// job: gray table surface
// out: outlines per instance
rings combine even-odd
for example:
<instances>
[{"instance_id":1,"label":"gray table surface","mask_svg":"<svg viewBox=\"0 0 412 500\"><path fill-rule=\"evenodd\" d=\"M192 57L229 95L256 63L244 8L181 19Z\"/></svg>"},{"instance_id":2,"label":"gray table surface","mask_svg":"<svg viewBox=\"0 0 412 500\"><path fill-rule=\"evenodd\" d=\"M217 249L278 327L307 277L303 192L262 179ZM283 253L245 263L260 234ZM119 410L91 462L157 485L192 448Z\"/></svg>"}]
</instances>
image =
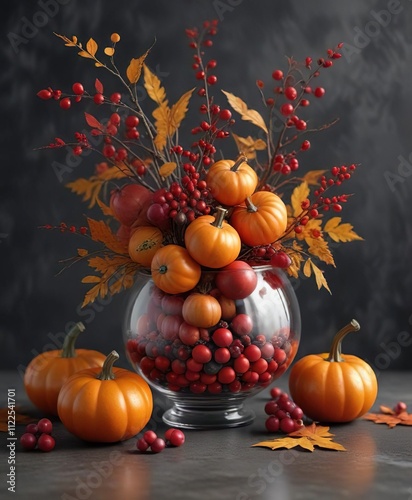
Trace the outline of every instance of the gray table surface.
<instances>
[{"instance_id":1,"label":"gray table surface","mask_svg":"<svg viewBox=\"0 0 412 500\"><path fill-rule=\"evenodd\" d=\"M181 448L167 448L160 454L139 453L135 448L136 438L114 445L92 445L84 443L68 433L57 420L54 424L55 448L51 453L26 452L16 445L16 494L7 491L8 451L6 444L6 433L1 433L0 466L1 475L0 498L45 499L53 500L116 499L156 500L215 499L245 500L266 499L385 499L392 498L412 500L412 427L400 426L392 429L363 420L344 425L335 425L331 428L336 440L347 448L346 452L322 451L272 450L250 447L255 442L274 437L265 431L264 403L269 399L269 388L247 402L256 412L256 420L249 426L226 430L186 431L186 442ZM374 410L381 404L393 405L401 399L412 407L412 372L381 372L379 379L379 394ZM15 387L17 403L27 412L40 417L26 399L20 375L2 371L0 381L0 403L4 408L8 388ZM157 399L159 403L147 428L152 428L160 435L168 428L161 422L162 402ZM286 376L275 384L286 390ZM21 435L24 428L19 426L17 434Z\"/></svg>"}]
</instances>

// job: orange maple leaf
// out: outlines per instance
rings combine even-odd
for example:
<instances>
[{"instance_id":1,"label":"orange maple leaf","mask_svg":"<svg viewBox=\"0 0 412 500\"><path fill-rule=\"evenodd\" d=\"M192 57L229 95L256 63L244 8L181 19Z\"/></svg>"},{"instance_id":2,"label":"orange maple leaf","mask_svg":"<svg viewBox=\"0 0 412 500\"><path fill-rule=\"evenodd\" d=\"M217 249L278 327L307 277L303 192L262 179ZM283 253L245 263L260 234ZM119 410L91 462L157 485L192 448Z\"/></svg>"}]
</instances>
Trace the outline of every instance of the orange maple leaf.
<instances>
[{"instance_id":1,"label":"orange maple leaf","mask_svg":"<svg viewBox=\"0 0 412 500\"><path fill-rule=\"evenodd\" d=\"M397 425L412 425L412 413L408 413L407 411L403 411L399 413L397 413L392 409L386 406L382 405L380 407L380 413L368 413L363 416L363 419L372 421L378 424L387 424L389 428L393 428Z\"/></svg>"},{"instance_id":2,"label":"orange maple leaf","mask_svg":"<svg viewBox=\"0 0 412 500\"><path fill-rule=\"evenodd\" d=\"M313 452L316 445L317 447L339 451L346 451L346 449L340 444L333 441L332 439L334 435L329 432L329 427L317 426L314 422L310 425L302 428L289 434L285 437L267 441L262 441L251 446L256 447L266 447L274 450L280 448L289 448L300 447Z\"/></svg>"}]
</instances>

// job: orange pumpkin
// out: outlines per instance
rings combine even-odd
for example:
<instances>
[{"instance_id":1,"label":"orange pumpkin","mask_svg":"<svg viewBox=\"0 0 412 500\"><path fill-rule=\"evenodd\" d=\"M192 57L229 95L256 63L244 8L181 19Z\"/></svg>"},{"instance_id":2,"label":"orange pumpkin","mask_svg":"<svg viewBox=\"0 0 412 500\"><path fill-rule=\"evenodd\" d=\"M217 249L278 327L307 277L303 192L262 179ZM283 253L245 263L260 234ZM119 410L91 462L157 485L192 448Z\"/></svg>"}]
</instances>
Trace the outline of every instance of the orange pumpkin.
<instances>
[{"instance_id":1,"label":"orange pumpkin","mask_svg":"<svg viewBox=\"0 0 412 500\"><path fill-rule=\"evenodd\" d=\"M150 419L153 409L153 400L151 391L145 380L136 373L122 368L113 368L113 364L119 357L116 351L112 351L105 360L102 368L91 368L78 372L68 379L61 389L58 399L58 414L63 424L72 434L86 441L111 443L128 439L132 437L142 430Z\"/></svg>"},{"instance_id":2,"label":"orange pumpkin","mask_svg":"<svg viewBox=\"0 0 412 500\"><path fill-rule=\"evenodd\" d=\"M285 205L279 196L269 191L258 191L248 198L244 206L235 207L231 216L230 222L237 231L243 243L250 246L265 245L272 243L282 236L286 229L287 225L287 210Z\"/></svg>"},{"instance_id":3,"label":"orange pumpkin","mask_svg":"<svg viewBox=\"0 0 412 500\"><path fill-rule=\"evenodd\" d=\"M152 260L151 267L152 278L157 287L167 293L174 294L182 293L190 290L196 286L200 279L201 273L201 267L189 254L187 250L180 246L171 244L163 247L157 251Z\"/></svg>"},{"instance_id":4,"label":"orange pumpkin","mask_svg":"<svg viewBox=\"0 0 412 500\"><path fill-rule=\"evenodd\" d=\"M223 267L231 263L238 257L241 247L241 241L239 235L235 229L223 220L228 211L221 207L217 207L216 217L208 215L201 216L191 222L187 228L185 234L185 245L190 255L199 263L204 266L212 268L218 268Z\"/></svg>"},{"instance_id":5,"label":"orange pumpkin","mask_svg":"<svg viewBox=\"0 0 412 500\"><path fill-rule=\"evenodd\" d=\"M163 236L161 231L159 228L152 226L140 226L133 230L133 232L130 238L128 248L130 257L133 261L138 263L145 267L150 267L152 259L155 254L162 244Z\"/></svg>"},{"instance_id":6,"label":"orange pumpkin","mask_svg":"<svg viewBox=\"0 0 412 500\"><path fill-rule=\"evenodd\" d=\"M322 422L349 422L365 414L372 406L376 399L378 388L376 376L371 367L364 361L356 356L341 354L341 343L344 337L350 332L360 330L360 325L355 319L352 322L340 330L333 339L332 346L329 354L308 355L299 360L291 369L289 381L289 387L292 398L308 417L314 420Z\"/></svg>"},{"instance_id":7,"label":"orange pumpkin","mask_svg":"<svg viewBox=\"0 0 412 500\"><path fill-rule=\"evenodd\" d=\"M62 349L47 351L36 356L28 365L24 376L24 384L27 395L34 405L40 410L48 414L57 415L57 401L60 390L65 381L77 371L92 367L100 367L104 364L105 356L98 351L83 349L75 349L75 342L80 332L85 330L84 324L79 322L74 325L65 338Z\"/></svg>"},{"instance_id":8,"label":"orange pumpkin","mask_svg":"<svg viewBox=\"0 0 412 500\"><path fill-rule=\"evenodd\" d=\"M209 328L215 325L220 321L222 314L221 307L217 299L212 296L199 293L193 293L184 300L182 311L183 319L189 324L201 328Z\"/></svg>"},{"instance_id":9,"label":"orange pumpkin","mask_svg":"<svg viewBox=\"0 0 412 500\"><path fill-rule=\"evenodd\" d=\"M258 177L256 173L247 163L247 158L243 155L238 158L236 162L231 160L220 160L214 163L209 169L206 177L206 181L212 195L218 202L229 206L233 206L241 203L254 192L258 183Z\"/></svg>"}]
</instances>

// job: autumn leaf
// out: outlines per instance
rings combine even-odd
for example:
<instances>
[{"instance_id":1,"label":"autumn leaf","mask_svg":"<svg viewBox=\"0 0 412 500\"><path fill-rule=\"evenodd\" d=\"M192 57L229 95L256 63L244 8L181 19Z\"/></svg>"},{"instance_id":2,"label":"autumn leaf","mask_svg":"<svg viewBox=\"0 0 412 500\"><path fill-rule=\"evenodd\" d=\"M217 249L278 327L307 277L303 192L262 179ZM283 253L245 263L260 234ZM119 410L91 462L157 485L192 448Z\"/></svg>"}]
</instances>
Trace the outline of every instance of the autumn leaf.
<instances>
[{"instance_id":1,"label":"autumn leaf","mask_svg":"<svg viewBox=\"0 0 412 500\"><path fill-rule=\"evenodd\" d=\"M348 242L356 240L363 240L363 238L356 234L353 230L353 226L349 223L345 223L341 224L341 217L333 217L327 221L324 227L324 232L328 234L331 239L336 242Z\"/></svg>"},{"instance_id":2,"label":"autumn leaf","mask_svg":"<svg viewBox=\"0 0 412 500\"><path fill-rule=\"evenodd\" d=\"M86 49L88 53L92 55L94 57L97 51L98 47L98 46L94 39L92 38L90 38L87 43L86 45Z\"/></svg>"},{"instance_id":3,"label":"autumn leaf","mask_svg":"<svg viewBox=\"0 0 412 500\"><path fill-rule=\"evenodd\" d=\"M299 186L295 187L292 193L291 197L291 201L293 212L293 216L296 217L300 215L302 211L301 203L309 197L310 190L306 181L303 181Z\"/></svg>"},{"instance_id":4,"label":"autumn leaf","mask_svg":"<svg viewBox=\"0 0 412 500\"><path fill-rule=\"evenodd\" d=\"M170 110L167 104L167 101L164 101L154 110L152 114L155 119L155 123L157 134L154 140L155 145L159 151L163 150L166 145L167 141L169 126L169 116Z\"/></svg>"},{"instance_id":5,"label":"autumn leaf","mask_svg":"<svg viewBox=\"0 0 412 500\"><path fill-rule=\"evenodd\" d=\"M119 241L112 232L109 226L103 221L97 221L91 218L87 218L88 225L90 230L90 236L94 241L103 243L106 247L116 253L121 254L128 254L127 245Z\"/></svg>"},{"instance_id":6,"label":"autumn leaf","mask_svg":"<svg viewBox=\"0 0 412 500\"><path fill-rule=\"evenodd\" d=\"M103 94L104 92L104 88L102 83L97 77L95 80L95 88L96 92Z\"/></svg>"},{"instance_id":7,"label":"autumn leaf","mask_svg":"<svg viewBox=\"0 0 412 500\"><path fill-rule=\"evenodd\" d=\"M175 169L176 169L177 165L175 162L168 162L164 164L159 168L159 174L163 177L165 178L172 174Z\"/></svg>"},{"instance_id":8,"label":"autumn leaf","mask_svg":"<svg viewBox=\"0 0 412 500\"><path fill-rule=\"evenodd\" d=\"M90 114L86 112L85 113L85 118L87 123L90 127L95 128L101 131L105 130L104 129L104 126L93 116Z\"/></svg>"},{"instance_id":9,"label":"autumn leaf","mask_svg":"<svg viewBox=\"0 0 412 500\"><path fill-rule=\"evenodd\" d=\"M320 237L316 238L304 238L308 245L308 252L312 254L313 256L317 257L324 262L335 267L335 263L331 252L328 245L327 241Z\"/></svg>"},{"instance_id":10,"label":"autumn leaf","mask_svg":"<svg viewBox=\"0 0 412 500\"><path fill-rule=\"evenodd\" d=\"M187 112L190 99L194 90L194 88L185 93L181 97L172 107L170 111L168 119L169 119L168 134L169 136L173 136L173 135L179 127L185 116Z\"/></svg>"},{"instance_id":11,"label":"autumn leaf","mask_svg":"<svg viewBox=\"0 0 412 500\"><path fill-rule=\"evenodd\" d=\"M233 137L236 143L239 153L243 153L250 161L256 158L256 150L262 150L266 149L266 143L261 139L254 140L251 136L246 137L242 137L232 133L232 137Z\"/></svg>"},{"instance_id":12,"label":"autumn leaf","mask_svg":"<svg viewBox=\"0 0 412 500\"><path fill-rule=\"evenodd\" d=\"M161 83L158 77L150 70L146 64L143 65L144 73L144 86L150 98L154 101L159 105L165 101L167 105L166 97L166 93L164 87L162 87Z\"/></svg>"},{"instance_id":13,"label":"autumn leaf","mask_svg":"<svg viewBox=\"0 0 412 500\"><path fill-rule=\"evenodd\" d=\"M251 122L263 130L268 134L268 130L266 125L260 113L255 110L249 109L247 105L243 100L236 96L231 93L222 90L223 94L224 93L233 109L240 114L243 120Z\"/></svg>"},{"instance_id":14,"label":"autumn leaf","mask_svg":"<svg viewBox=\"0 0 412 500\"><path fill-rule=\"evenodd\" d=\"M318 289L319 290L322 286L327 289L331 295L331 292L327 283L326 279L324 277L322 270L317 267L310 258L308 258L304 265L303 272L306 277L310 277L312 275L312 271L313 271Z\"/></svg>"},{"instance_id":15,"label":"autumn leaf","mask_svg":"<svg viewBox=\"0 0 412 500\"><path fill-rule=\"evenodd\" d=\"M78 249L77 252L78 256L81 257L85 257L89 253L87 249Z\"/></svg>"},{"instance_id":16,"label":"autumn leaf","mask_svg":"<svg viewBox=\"0 0 412 500\"><path fill-rule=\"evenodd\" d=\"M112 216L114 216L112 209L98 198L97 197L96 201L98 205L101 210L103 215Z\"/></svg>"},{"instance_id":17,"label":"autumn leaf","mask_svg":"<svg viewBox=\"0 0 412 500\"><path fill-rule=\"evenodd\" d=\"M380 413L369 413L365 414L362 418L366 420L370 420L378 424L386 424L389 428L393 428L398 425L412 425L412 413L408 413L407 411L403 411L399 413L397 413L392 409L386 406L380 405Z\"/></svg>"},{"instance_id":18,"label":"autumn leaf","mask_svg":"<svg viewBox=\"0 0 412 500\"><path fill-rule=\"evenodd\" d=\"M149 48L143 55L138 58L132 58L126 71L127 78L131 84L136 84L140 78L143 67L144 62L150 52L151 48Z\"/></svg>"},{"instance_id":19,"label":"autumn leaf","mask_svg":"<svg viewBox=\"0 0 412 500\"><path fill-rule=\"evenodd\" d=\"M106 47L104 50L104 52L107 56L112 57L114 55L115 51L116 50L112 47Z\"/></svg>"},{"instance_id":20,"label":"autumn leaf","mask_svg":"<svg viewBox=\"0 0 412 500\"><path fill-rule=\"evenodd\" d=\"M251 446L258 447L266 447L273 450L281 448L285 448L289 449L299 447L311 451L311 452L315 450L315 446L321 448L339 451L346 451L346 449L340 444L333 441L333 434L329 432L329 427L317 426L314 422L311 425L303 427L296 431L289 434L285 437L267 441L260 442Z\"/></svg>"},{"instance_id":21,"label":"autumn leaf","mask_svg":"<svg viewBox=\"0 0 412 500\"><path fill-rule=\"evenodd\" d=\"M77 46L77 37L75 36L72 37L72 39L70 39L67 37L63 35L58 34L54 32L54 36L55 35L60 38L65 42L65 46L69 46L73 47Z\"/></svg>"},{"instance_id":22,"label":"autumn leaf","mask_svg":"<svg viewBox=\"0 0 412 500\"><path fill-rule=\"evenodd\" d=\"M319 183L319 178L328 170L311 170L304 175L303 180L307 182L308 185L318 185Z\"/></svg>"},{"instance_id":23,"label":"autumn leaf","mask_svg":"<svg viewBox=\"0 0 412 500\"><path fill-rule=\"evenodd\" d=\"M0 408L0 432L7 432L8 430L9 408ZM18 408L15 406L15 421L16 425L22 424L21 425L30 423L36 421L36 419L31 417L28 415L17 412Z\"/></svg>"}]
</instances>

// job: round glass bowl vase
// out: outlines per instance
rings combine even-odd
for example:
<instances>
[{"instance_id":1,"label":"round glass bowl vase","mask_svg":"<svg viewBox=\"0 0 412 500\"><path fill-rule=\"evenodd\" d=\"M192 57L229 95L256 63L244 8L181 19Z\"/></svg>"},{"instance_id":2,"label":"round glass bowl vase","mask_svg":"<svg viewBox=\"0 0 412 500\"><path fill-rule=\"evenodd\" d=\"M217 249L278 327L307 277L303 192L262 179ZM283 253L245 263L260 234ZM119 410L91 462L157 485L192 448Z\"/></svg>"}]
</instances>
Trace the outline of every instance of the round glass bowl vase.
<instances>
[{"instance_id":1,"label":"round glass bowl vase","mask_svg":"<svg viewBox=\"0 0 412 500\"><path fill-rule=\"evenodd\" d=\"M287 275L279 269L268 266L255 266L252 275L240 270L225 276L223 270L204 271L197 287L189 292L174 295L163 292L154 283L149 275L142 278L129 299L124 328L124 338L128 359L137 372L155 389L167 397L173 405L163 416L163 421L170 426L195 429L234 427L249 424L254 420L254 413L244 405L245 400L261 391L284 373L295 357L300 339L300 311L296 296Z\"/></svg>"}]
</instances>

